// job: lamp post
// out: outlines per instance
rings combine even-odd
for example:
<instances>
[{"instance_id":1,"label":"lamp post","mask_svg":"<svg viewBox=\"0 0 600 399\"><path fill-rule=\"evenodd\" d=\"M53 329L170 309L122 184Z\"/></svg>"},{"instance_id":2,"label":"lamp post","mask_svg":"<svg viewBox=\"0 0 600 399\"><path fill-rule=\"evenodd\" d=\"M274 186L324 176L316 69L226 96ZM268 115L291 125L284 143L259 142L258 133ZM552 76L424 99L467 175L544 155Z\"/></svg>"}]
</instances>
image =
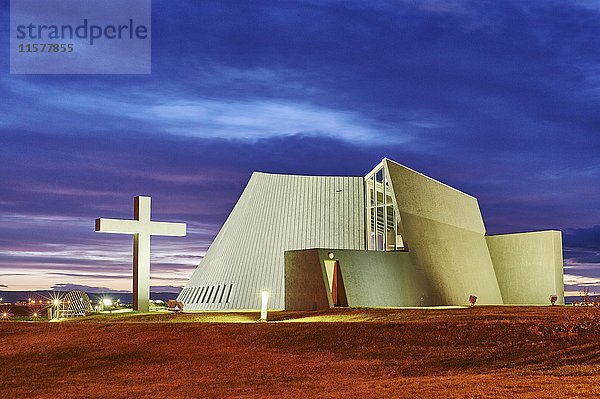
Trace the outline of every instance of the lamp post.
<instances>
[{"instance_id":1,"label":"lamp post","mask_svg":"<svg viewBox=\"0 0 600 399\"><path fill-rule=\"evenodd\" d=\"M54 312L53 319L58 319L59 314L58 314L59 309L60 301L59 299L54 299L53 302L54 308Z\"/></svg>"},{"instance_id":2,"label":"lamp post","mask_svg":"<svg viewBox=\"0 0 600 399\"><path fill-rule=\"evenodd\" d=\"M266 322L267 320L267 309L269 293L268 291L263 291L262 294L262 298L261 313L260 317L259 322Z\"/></svg>"}]
</instances>

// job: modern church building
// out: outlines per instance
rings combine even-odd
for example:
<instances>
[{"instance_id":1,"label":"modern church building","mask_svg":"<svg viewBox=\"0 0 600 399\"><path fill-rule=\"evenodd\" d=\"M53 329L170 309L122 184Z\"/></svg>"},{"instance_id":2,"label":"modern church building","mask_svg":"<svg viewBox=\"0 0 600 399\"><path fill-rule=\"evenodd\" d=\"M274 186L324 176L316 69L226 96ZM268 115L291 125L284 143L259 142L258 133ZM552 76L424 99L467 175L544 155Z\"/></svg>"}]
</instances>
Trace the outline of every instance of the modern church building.
<instances>
[{"instance_id":1,"label":"modern church building","mask_svg":"<svg viewBox=\"0 0 600 399\"><path fill-rule=\"evenodd\" d=\"M384 159L365 177L339 177L268 174L255 172L219 233L178 298L188 310L259 309L262 290L270 292L269 309L314 310L338 306L363 307L393 307L447 305L468 305L470 296L477 296L477 304L549 304L551 296L556 296L558 304L564 304L562 240L560 231L545 231L487 236L477 199L388 159Z\"/></svg>"}]
</instances>

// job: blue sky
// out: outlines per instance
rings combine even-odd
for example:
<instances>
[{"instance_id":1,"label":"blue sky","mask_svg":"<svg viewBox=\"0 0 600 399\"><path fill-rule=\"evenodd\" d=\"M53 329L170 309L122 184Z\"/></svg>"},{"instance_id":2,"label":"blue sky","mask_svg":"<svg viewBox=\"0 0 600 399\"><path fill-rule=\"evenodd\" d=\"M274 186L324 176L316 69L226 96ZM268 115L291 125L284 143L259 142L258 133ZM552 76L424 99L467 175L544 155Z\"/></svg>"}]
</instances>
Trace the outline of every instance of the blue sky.
<instances>
[{"instance_id":1,"label":"blue sky","mask_svg":"<svg viewBox=\"0 0 600 399\"><path fill-rule=\"evenodd\" d=\"M153 219L188 222L187 238L153 237L152 285L182 286L192 273L254 170L285 173L362 176L385 156L477 197L489 234L554 228L563 230L566 290L579 290L586 285L600 293L600 22L600 7L592 1L377 1L373 2L309 1L152 1L152 75L9 75L8 2L2 2L0 85L0 288L15 290L45 288L68 283L122 289L131 288L131 238L92 232L95 217L131 218L134 195L150 195L153 199Z\"/></svg>"}]
</instances>

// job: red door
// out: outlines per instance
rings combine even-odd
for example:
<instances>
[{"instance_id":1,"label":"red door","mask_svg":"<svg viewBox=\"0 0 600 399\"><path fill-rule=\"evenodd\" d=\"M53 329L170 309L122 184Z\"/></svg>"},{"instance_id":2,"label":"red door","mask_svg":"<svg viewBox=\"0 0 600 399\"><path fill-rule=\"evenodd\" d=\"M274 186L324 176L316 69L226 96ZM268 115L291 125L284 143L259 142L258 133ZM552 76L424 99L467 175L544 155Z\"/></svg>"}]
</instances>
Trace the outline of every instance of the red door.
<instances>
[{"instance_id":1,"label":"red door","mask_svg":"<svg viewBox=\"0 0 600 399\"><path fill-rule=\"evenodd\" d=\"M336 260L334 264L333 277L331 291L332 295L333 305L335 306L339 306L338 291L338 280L339 268L339 264Z\"/></svg>"}]
</instances>

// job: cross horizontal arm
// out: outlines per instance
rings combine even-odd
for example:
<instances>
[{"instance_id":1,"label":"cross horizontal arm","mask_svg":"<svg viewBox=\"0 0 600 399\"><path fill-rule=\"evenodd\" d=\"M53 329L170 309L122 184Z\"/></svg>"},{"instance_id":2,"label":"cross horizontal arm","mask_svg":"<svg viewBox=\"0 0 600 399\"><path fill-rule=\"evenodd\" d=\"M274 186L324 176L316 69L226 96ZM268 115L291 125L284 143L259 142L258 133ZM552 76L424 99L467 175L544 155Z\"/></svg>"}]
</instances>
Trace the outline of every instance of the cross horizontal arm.
<instances>
[{"instance_id":1,"label":"cross horizontal arm","mask_svg":"<svg viewBox=\"0 0 600 399\"><path fill-rule=\"evenodd\" d=\"M186 223L164 222L156 222L152 221L148 223L149 229L148 233L152 235L175 236L186 236Z\"/></svg>"},{"instance_id":2,"label":"cross horizontal arm","mask_svg":"<svg viewBox=\"0 0 600 399\"><path fill-rule=\"evenodd\" d=\"M95 222L95 232L117 233L132 234L136 234L140 233L139 221L135 220L107 219L109 218L97 218Z\"/></svg>"},{"instance_id":3,"label":"cross horizontal arm","mask_svg":"<svg viewBox=\"0 0 600 399\"><path fill-rule=\"evenodd\" d=\"M151 235L176 236L186 236L186 223L160 222L150 222L134 220L128 220L101 218L97 218L95 225L95 231L99 232L112 233L135 234L145 233Z\"/></svg>"}]
</instances>

